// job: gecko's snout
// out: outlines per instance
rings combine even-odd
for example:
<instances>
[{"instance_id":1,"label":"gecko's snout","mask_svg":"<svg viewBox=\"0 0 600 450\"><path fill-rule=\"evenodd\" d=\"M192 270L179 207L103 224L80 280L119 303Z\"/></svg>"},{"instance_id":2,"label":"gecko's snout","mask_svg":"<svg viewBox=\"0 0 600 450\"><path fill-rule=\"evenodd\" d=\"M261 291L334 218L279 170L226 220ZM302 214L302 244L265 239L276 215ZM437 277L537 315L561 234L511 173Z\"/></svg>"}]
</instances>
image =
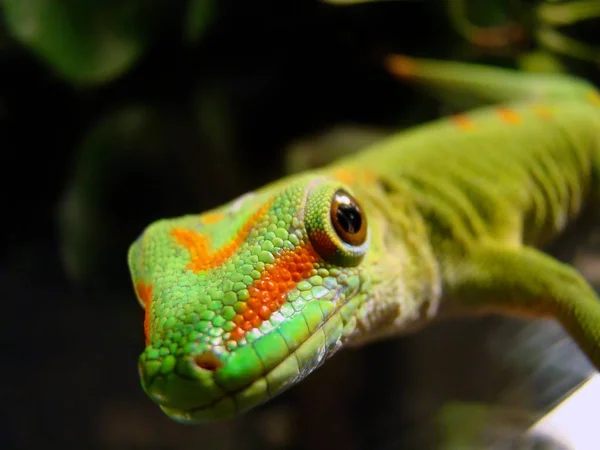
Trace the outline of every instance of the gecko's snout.
<instances>
[{"instance_id":1,"label":"gecko's snout","mask_svg":"<svg viewBox=\"0 0 600 450\"><path fill-rule=\"evenodd\" d=\"M185 423L187 415L193 410L208 408L213 404L226 397L228 392L216 383L215 374L226 365L218 354L209 348L198 352L179 357L171 355L156 359L148 359L148 355L139 359L139 372L142 386L148 395L169 415L175 419ZM227 413L233 413L233 410Z\"/></svg>"}]
</instances>

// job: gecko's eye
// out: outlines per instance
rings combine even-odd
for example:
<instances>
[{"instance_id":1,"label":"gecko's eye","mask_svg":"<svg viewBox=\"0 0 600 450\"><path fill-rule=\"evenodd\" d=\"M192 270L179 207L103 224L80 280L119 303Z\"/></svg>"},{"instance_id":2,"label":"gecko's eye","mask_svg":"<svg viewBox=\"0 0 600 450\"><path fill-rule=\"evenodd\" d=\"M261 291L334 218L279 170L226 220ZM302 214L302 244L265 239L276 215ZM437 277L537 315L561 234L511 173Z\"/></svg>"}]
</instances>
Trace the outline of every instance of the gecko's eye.
<instances>
[{"instance_id":1,"label":"gecko's eye","mask_svg":"<svg viewBox=\"0 0 600 450\"><path fill-rule=\"evenodd\" d=\"M344 190L342 189L336 191L333 197L330 210L331 221L338 236L346 243L354 246L358 246L364 243L366 239L367 221L365 216L357 200Z\"/></svg>"},{"instance_id":2,"label":"gecko's eye","mask_svg":"<svg viewBox=\"0 0 600 450\"><path fill-rule=\"evenodd\" d=\"M369 233L366 214L362 207L352 194L338 183L326 181L314 183L308 193L305 208L305 226L312 246L325 261L342 266L349 267L359 265L369 246Z\"/></svg>"}]
</instances>

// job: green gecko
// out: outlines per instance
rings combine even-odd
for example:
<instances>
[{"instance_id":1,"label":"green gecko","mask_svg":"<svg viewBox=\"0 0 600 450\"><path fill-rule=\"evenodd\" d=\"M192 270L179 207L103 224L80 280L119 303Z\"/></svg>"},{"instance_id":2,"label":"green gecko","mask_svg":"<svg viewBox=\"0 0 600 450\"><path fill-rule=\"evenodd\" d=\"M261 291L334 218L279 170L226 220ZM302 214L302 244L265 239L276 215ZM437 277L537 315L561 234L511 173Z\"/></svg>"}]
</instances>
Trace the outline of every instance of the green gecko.
<instances>
[{"instance_id":1,"label":"green gecko","mask_svg":"<svg viewBox=\"0 0 600 450\"><path fill-rule=\"evenodd\" d=\"M288 176L203 214L157 221L146 228L129 250L128 261L138 299L145 309L146 347L138 360L142 387L169 417L185 424L225 418L245 412L295 385L341 348L416 330L441 317L487 313L556 318L596 366L600 368L600 299L576 270L538 250L557 236L587 206L600 198L600 97L590 84L568 75L529 74L478 65L391 56L385 62L394 75L445 92L459 92L502 103L445 118L401 132L320 169Z\"/></svg>"}]
</instances>

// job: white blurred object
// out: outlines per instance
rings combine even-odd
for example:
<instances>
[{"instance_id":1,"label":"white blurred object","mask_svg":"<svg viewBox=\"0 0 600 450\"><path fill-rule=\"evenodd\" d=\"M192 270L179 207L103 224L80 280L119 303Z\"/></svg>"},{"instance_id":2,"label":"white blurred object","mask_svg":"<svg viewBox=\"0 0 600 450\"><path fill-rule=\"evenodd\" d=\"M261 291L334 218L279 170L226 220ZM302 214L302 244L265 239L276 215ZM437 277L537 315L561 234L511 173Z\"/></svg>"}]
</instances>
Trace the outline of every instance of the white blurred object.
<instances>
[{"instance_id":1,"label":"white blurred object","mask_svg":"<svg viewBox=\"0 0 600 450\"><path fill-rule=\"evenodd\" d=\"M598 418L600 411L600 376L597 372L585 382L561 403L530 428L530 434L537 436L549 437L562 443L570 449L575 450L598 450L600 446L600 437L598 427Z\"/></svg>"}]
</instances>

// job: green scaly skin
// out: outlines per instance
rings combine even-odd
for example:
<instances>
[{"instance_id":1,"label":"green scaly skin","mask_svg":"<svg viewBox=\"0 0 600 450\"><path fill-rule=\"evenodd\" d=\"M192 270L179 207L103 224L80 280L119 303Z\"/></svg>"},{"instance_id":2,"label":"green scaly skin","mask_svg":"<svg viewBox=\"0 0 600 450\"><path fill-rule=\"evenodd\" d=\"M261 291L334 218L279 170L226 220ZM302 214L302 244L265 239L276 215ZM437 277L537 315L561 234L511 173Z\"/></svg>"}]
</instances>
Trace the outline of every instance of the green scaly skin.
<instances>
[{"instance_id":1,"label":"green scaly skin","mask_svg":"<svg viewBox=\"0 0 600 450\"><path fill-rule=\"evenodd\" d=\"M322 169L287 177L204 214L161 220L150 225L130 248L129 265L137 294L146 311L145 326L147 345L138 362L144 391L174 420L191 423L230 417L248 410L296 384L341 348L415 330L437 318L454 314L494 313L557 318L596 366L600 368L600 299L574 269L537 250L565 230L565 226L600 195L600 113L596 91L583 81L565 76L534 75L474 65L390 57L389 68L396 76L424 84L441 93L455 91L504 102L503 108L488 107L405 131ZM360 209L345 209L341 216L330 212L339 202L357 202Z\"/></svg>"}]
</instances>

